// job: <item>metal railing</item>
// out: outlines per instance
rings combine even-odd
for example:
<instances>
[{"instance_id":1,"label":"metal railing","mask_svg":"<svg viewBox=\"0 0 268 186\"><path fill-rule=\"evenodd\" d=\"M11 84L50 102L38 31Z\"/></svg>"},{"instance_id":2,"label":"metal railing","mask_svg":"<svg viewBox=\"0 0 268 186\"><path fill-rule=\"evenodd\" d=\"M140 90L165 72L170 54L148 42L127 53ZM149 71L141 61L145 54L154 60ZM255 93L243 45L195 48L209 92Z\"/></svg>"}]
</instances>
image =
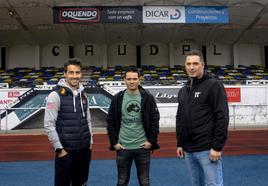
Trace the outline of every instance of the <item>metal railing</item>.
<instances>
[{"instance_id":1,"label":"metal railing","mask_svg":"<svg viewBox=\"0 0 268 186\"><path fill-rule=\"evenodd\" d=\"M35 112L46 108L44 107L40 107L24 108L22 107L18 108L14 108L2 107L1 109L0 107L0 112L1 116L0 121L0 131L6 130L5 131L7 132L8 131L10 126L9 123L9 114L14 111L19 110L35 110ZM27 120L27 117L20 121L21 122L23 122L26 118ZM16 119L18 118L14 118L13 123L15 119ZM33 114L35 113L31 113L31 115ZM15 127L18 125L14 124L17 125L13 127Z\"/></svg>"}]
</instances>

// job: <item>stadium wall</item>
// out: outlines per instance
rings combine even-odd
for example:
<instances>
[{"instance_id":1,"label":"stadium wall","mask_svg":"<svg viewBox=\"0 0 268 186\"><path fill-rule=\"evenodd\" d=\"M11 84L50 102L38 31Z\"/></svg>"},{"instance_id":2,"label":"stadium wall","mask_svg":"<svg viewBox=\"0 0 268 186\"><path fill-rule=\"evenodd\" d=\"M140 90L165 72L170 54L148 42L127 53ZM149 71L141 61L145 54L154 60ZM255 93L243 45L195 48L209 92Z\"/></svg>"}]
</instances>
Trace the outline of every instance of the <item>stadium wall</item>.
<instances>
[{"instance_id":1,"label":"stadium wall","mask_svg":"<svg viewBox=\"0 0 268 186\"><path fill-rule=\"evenodd\" d=\"M108 46L108 57L107 55L108 62L108 66L113 66L120 65L125 66L132 65L136 65L136 46L132 44L122 43L116 43L118 44L113 44ZM100 60L99 64L103 64Z\"/></svg>"},{"instance_id":2,"label":"stadium wall","mask_svg":"<svg viewBox=\"0 0 268 186\"><path fill-rule=\"evenodd\" d=\"M16 67L35 67L35 68L52 66L57 67L62 67L63 64L69 56L69 46L73 46L74 50L74 56L81 58L83 61L85 66L103 66L103 67L119 65L136 65L136 45L127 43L117 43L115 44L83 44L75 45L53 44L41 46L31 45L16 45L8 47L7 52L7 66L9 70ZM233 46L222 44L206 44L207 54L207 64L214 65L264 65L264 50L262 46L254 44L241 44ZM163 66L184 65L185 54L188 50L201 47L202 46L192 43L175 44L153 43L149 43L141 46L141 65L148 65Z\"/></svg>"},{"instance_id":3,"label":"stadium wall","mask_svg":"<svg viewBox=\"0 0 268 186\"><path fill-rule=\"evenodd\" d=\"M141 60L142 64L152 65L159 66L170 66L169 59L169 50L168 45L161 43L149 43L143 46L142 45L141 54ZM170 50L174 50L173 48ZM175 61L176 63L176 60Z\"/></svg>"},{"instance_id":4,"label":"stadium wall","mask_svg":"<svg viewBox=\"0 0 268 186\"><path fill-rule=\"evenodd\" d=\"M249 44L239 44L237 48L238 48L238 52L235 54L238 55L238 59L237 59L239 64L242 64L247 66L252 65L257 65L261 64L264 66L265 63L264 62L263 52L261 52L265 49L263 48L259 45Z\"/></svg>"},{"instance_id":5,"label":"stadium wall","mask_svg":"<svg viewBox=\"0 0 268 186\"><path fill-rule=\"evenodd\" d=\"M8 53L7 64L7 68L10 69L23 66L24 67L35 67L35 60L34 56L35 52L35 47L30 45L15 45L13 46L8 48L7 53Z\"/></svg>"},{"instance_id":6,"label":"stadium wall","mask_svg":"<svg viewBox=\"0 0 268 186\"><path fill-rule=\"evenodd\" d=\"M234 88L237 91L227 91L227 95L229 104L230 125L231 127L266 126L268 125L268 86L258 86L254 85L252 86L224 86L230 89ZM160 127L175 127L175 120L177 108L178 103L161 103L157 103L160 113L161 118L160 121ZM172 90L174 87L170 86L161 88L156 86L160 93L166 97L171 96L171 99L175 98L178 95L173 95ZM123 89L123 87L110 87L116 92ZM176 89L177 89L176 93L178 92L180 87L177 86ZM151 87L146 88L150 91Z\"/></svg>"},{"instance_id":7,"label":"stadium wall","mask_svg":"<svg viewBox=\"0 0 268 186\"><path fill-rule=\"evenodd\" d=\"M76 45L74 48L74 54L78 56L82 60L84 65L89 66L100 66L100 62L105 63L104 61L108 59L104 58L106 59L101 58L108 55L106 53L105 51L107 51L107 47L106 45L102 45L89 43L87 44ZM103 54L105 55L102 55Z\"/></svg>"},{"instance_id":8,"label":"stadium wall","mask_svg":"<svg viewBox=\"0 0 268 186\"><path fill-rule=\"evenodd\" d=\"M268 126L268 86L226 86L226 88L232 88L239 89L239 93L235 95L227 95L237 99L231 101L228 99L229 101L230 126L236 127L237 126L245 127L250 126ZM160 121L160 127L175 127L175 119L177 108L176 97L180 87L178 86L174 87L170 86L166 87L154 86L156 87L150 86L152 87L145 87L155 96L160 113L161 118ZM16 97L26 91L26 89L18 89L14 90L10 89L1 89L0 99L1 103L0 108L4 111L6 107L5 106L10 103L9 99L10 100L14 101ZM115 93L125 88L126 87L116 87L113 89ZM2 127L5 126L6 119L2 119L1 123ZM13 124L9 122L8 126L13 126ZM101 120L95 118L95 121ZM101 116L102 120L105 116ZM12 119L8 121L16 121ZM105 126L105 122L101 125ZM163 95L160 98L159 95ZM169 101L173 99L173 102ZM97 125L100 126L99 122Z\"/></svg>"},{"instance_id":9,"label":"stadium wall","mask_svg":"<svg viewBox=\"0 0 268 186\"><path fill-rule=\"evenodd\" d=\"M68 46L70 45L56 44L52 44L48 45L42 46L40 48L41 58L40 62L42 67L63 67L63 65L66 60L69 56L68 51L69 53L69 49Z\"/></svg>"},{"instance_id":10,"label":"stadium wall","mask_svg":"<svg viewBox=\"0 0 268 186\"><path fill-rule=\"evenodd\" d=\"M230 45L216 44L218 45L208 45L207 48L207 60L208 58L207 64L210 65L220 65L222 66L227 65L231 65L233 64L232 51L232 46ZM242 64L244 63L239 63Z\"/></svg>"}]
</instances>

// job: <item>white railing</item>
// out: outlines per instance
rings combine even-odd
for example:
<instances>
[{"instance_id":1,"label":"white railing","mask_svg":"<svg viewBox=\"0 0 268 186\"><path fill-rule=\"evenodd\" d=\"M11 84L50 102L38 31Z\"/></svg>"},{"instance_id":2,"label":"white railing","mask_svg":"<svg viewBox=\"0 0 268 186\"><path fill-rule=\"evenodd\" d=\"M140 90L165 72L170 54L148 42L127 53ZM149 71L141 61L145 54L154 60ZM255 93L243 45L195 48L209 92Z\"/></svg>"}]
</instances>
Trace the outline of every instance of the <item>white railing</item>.
<instances>
[{"instance_id":1,"label":"white railing","mask_svg":"<svg viewBox=\"0 0 268 186\"><path fill-rule=\"evenodd\" d=\"M246 80L246 85L267 85L268 84L268 80Z\"/></svg>"},{"instance_id":2,"label":"white railing","mask_svg":"<svg viewBox=\"0 0 268 186\"><path fill-rule=\"evenodd\" d=\"M104 85L103 88L103 90L111 94L112 95L114 95L118 92L114 90L114 89L107 85Z\"/></svg>"},{"instance_id":3,"label":"white railing","mask_svg":"<svg viewBox=\"0 0 268 186\"><path fill-rule=\"evenodd\" d=\"M268 127L268 105L249 105L243 104L245 105L235 104L229 104L229 128L233 129L242 128L249 128ZM177 109L177 104L171 103L173 104L166 105L168 104L158 104L158 106L160 113L160 127L175 127L175 121Z\"/></svg>"},{"instance_id":4,"label":"white railing","mask_svg":"<svg viewBox=\"0 0 268 186\"><path fill-rule=\"evenodd\" d=\"M45 109L45 107L41 107L23 108L24 107L18 108L11 108L5 107L7 108L0 108L0 111L1 115L4 115L4 117L0 118L0 131L4 130L6 131L11 130L23 122L28 119L29 116L33 115L39 111L43 109ZM23 118L21 121L16 114L13 112L16 110L36 110L28 116Z\"/></svg>"},{"instance_id":5,"label":"white railing","mask_svg":"<svg viewBox=\"0 0 268 186\"><path fill-rule=\"evenodd\" d=\"M235 129L238 127L268 127L268 106L267 104L263 105L249 105L245 104L241 105L231 104L233 105L229 105L229 111L230 119L229 126Z\"/></svg>"},{"instance_id":6,"label":"white railing","mask_svg":"<svg viewBox=\"0 0 268 186\"><path fill-rule=\"evenodd\" d=\"M0 88L4 89L8 89L9 88L9 84L7 83L0 83Z\"/></svg>"},{"instance_id":7,"label":"white railing","mask_svg":"<svg viewBox=\"0 0 268 186\"><path fill-rule=\"evenodd\" d=\"M229 124L229 128L235 129L240 128L247 128L256 127L254 128L263 127L268 127L268 105L241 105L229 104L229 113L230 119ZM177 108L177 104L173 103L171 104L158 104L158 106L161 118L160 119L160 127L173 127L175 131L175 121ZM0 131L7 131L11 128L15 128L12 126L18 125L18 118L14 118L14 114L8 113L9 111L22 110L26 110L33 109L38 111L46 107L35 107L33 108L0 108L0 110L5 116L0 121ZM106 112L107 107L102 108L98 106L90 106L90 109L100 109Z\"/></svg>"}]
</instances>

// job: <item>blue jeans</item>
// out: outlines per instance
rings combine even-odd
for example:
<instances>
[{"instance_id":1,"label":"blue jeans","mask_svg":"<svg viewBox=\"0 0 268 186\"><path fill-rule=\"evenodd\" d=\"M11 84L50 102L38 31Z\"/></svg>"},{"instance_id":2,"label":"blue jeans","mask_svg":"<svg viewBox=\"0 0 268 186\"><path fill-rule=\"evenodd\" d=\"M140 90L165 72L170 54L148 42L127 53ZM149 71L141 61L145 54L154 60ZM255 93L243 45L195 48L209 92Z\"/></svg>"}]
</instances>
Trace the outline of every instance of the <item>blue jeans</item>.
<instances>
[{"instance_id":1,"label":"blue jeans","mask_svg":"<svg viewBox=\"0 0 268 186\"><path fill-rule=\"evenodd\" d=\"M150 184L149 178L150 158L150 150L141 148L142 149L121 150L117 151L116 161L117 165L118 173L118 179L117 186L127 186L129 181L132 163L134 159L134 161L136 166L138 179L141 186L149 186Z\"/></svg>"},{"instance_id":2,"label":"blue jeans","mask_svg":"<svg viewBox=\"0 0 268 186\"><path fill-rule=\"evenodd\" d=\"M192 185L193 186L223 186L222 162L222 161L221 157L218 161L214 162L209 159L209 155L210 151L208 150L206 151L197 152L189 153L185 152L185 158L187 167L190 174Z\"/></svg>"}]
</instances>

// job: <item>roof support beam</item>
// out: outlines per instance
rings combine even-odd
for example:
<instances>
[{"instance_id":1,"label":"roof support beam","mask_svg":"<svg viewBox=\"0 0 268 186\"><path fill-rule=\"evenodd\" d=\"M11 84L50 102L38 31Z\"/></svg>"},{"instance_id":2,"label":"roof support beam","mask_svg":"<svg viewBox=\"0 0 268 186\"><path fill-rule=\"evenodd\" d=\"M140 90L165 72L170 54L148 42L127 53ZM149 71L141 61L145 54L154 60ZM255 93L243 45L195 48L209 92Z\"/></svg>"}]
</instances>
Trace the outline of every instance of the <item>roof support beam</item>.
<instances>
[{"instance_id":1,"label":"roof support beam","mask_svg":"<svg viewBox=\"0 0 268 186\"><path fill-rule=\"evenodd\" d=\"M242 37L243 37L246 32L254 28L254 27L258 22L261 19L262 15L266 13L268 8L268 4L266 4L259 12L252 22L241 32L237 38L233 43L234 44L238 43Z\"/></svg>"},{"instance_id":2,"label":"roof support beam","mask_svg":"<svg viewBox=\"0 0 268 186\"><path fill-rule=\"evenodd\" d=\"M11 18L15 18L15 19L22 29L32 37L34 43L37 44L38 44L38 40L36 39L34 35L24 22L22 21L21 16L17 13L15 9L8 0L6 0L7 6L9 7L7 7L9 14Z\"/></svg>"}]
</instances>

